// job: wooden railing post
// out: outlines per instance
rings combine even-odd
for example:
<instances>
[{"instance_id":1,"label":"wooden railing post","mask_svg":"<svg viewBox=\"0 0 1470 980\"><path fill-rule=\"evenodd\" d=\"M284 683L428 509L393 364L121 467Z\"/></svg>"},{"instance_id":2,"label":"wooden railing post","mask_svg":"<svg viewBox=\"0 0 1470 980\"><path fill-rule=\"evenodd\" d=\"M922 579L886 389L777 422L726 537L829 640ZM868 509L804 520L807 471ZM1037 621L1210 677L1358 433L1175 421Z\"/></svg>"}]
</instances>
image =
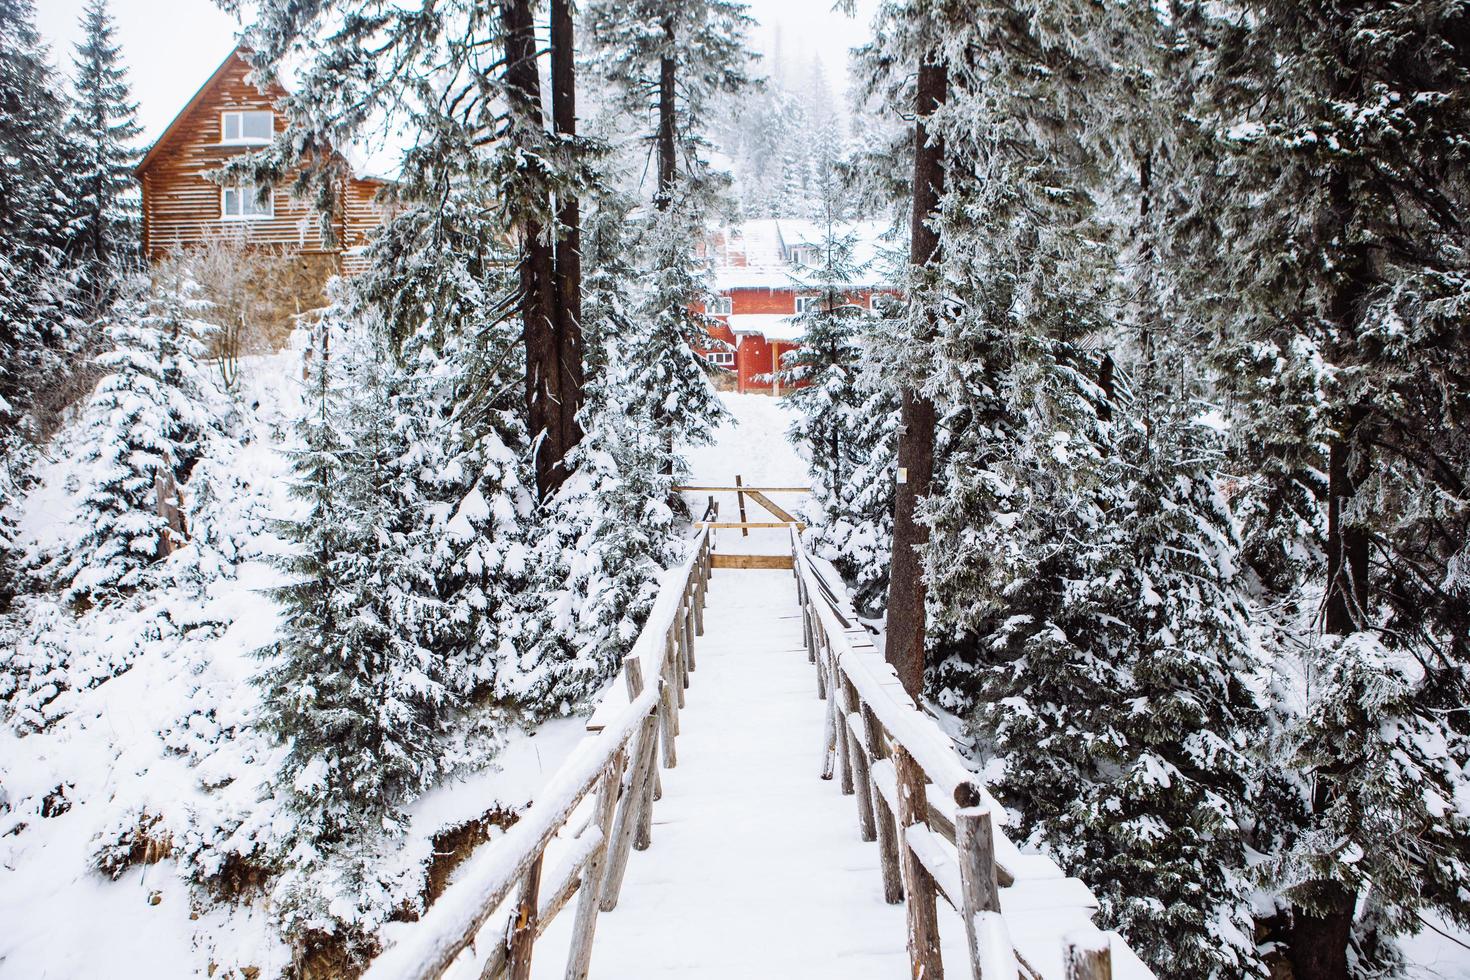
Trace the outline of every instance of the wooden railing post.
<instances>
[{"instance_id":1,"label":"wooden railing post","mask_svg":"<svg viewBox=\"0 0 1470 980\"><path fill-rule=\"evenodd\" d=\"M1112 980L1111 950L1104 936L1099 935L1096 940L1084 939L1074 936L1064 937L1064 980Z\"/></svg>"},{"instance_id":2,"label":"wooden railing post","mask_svg":"<svg viewBox=\"0 0 1470 980\"><path fill-rule=\"evenodd\" d=\"M544 851L537 855L525 874L514 915L510 922L507 940L508 980L529 980L533 950L537 932L537 912L541 874L544 861Z\"/></svg>"},{"instance_id":3,"label":"wooden railing post","mask_svg":"<svg viewBox=\"0 0 1470 980\"><path fill-rule=\"evenodd\" d=\"M610 840L606 870L601 888L600 909L604 912L611 912L616 906L631 849L645 850L650 844L653 779L656 769L655 749L659 708L657 703L640 725L633 750L630 782L626 792L619 799ZM636 700L644 685L638 657L629 657L624 659L624 670L631 700Z\"/></svg>"},{"instance_id":4,"label":"wooden railing post","mask_svg":"<svg viewBox=\"0 0 1470 980\"><path fill-rule=\"evenodd\" d=\"M844 725L844 734L848 741L861 840L869 842L876 840L872 798L873 790L868 753L850 722ZM839 677L844 697L852 712L859 711L860 702L850 682L844 677Z\"/></svg>"},{"instance_id":5,"label":"wooden railing post","mask_svg":"<svg viewBox=\"0 0 1470 980\"><path fill-rule=\"evenodd\" d=\"M937 910L937 888L933 878L910 846L902 838L907 828L916 824L927 826L928 808L925 776L923 770L903 746L895 743L891 755L897 776L898 804L898 822L902 860L901 865L907 899L905 907L908 927L908 945L913 980L943 980L943 967L940 950Z\"/></svg>"},{"instance_id":6,"label":"wooden railing post","mask_svg":"<svg viewBox=\"0 0 1470 980\"><path fill-rule=\"evenodd\" d=\"M980 797L973 787L962 784L956 791L956 801L959 805L955 819L956 844L961 874L962 902L961 914L964 921L974 980L996 980L996 977L983 977L980 914L1000 912L999 888L995 861L993 831L990 812L977 806ZM1011 961L1010 950L989 952L1003 954L997 957L1004 962Z\"/></svg>"},{"instance_id":7,"label":"wooden railing post","mask_svg":"<svg viewBox=\"0 0 1470 980\"><path fill-rule=\"evenodd\" d=\"M613 832L613 826L626 756L620 752L603 776L598 791L596 824L604 838L583 870L566 971L566 980L587 980L598 914L600 907L602 885Z\"/></svg>"},{"instance_id":8,"label":"wooden railing post","mask_svg":"<svg viewBox=\"0 0 1470 980\"><path fill-rule=\"evenodd\" d=\"M880 853L880 865L884 887L885 901L891 905L903 902L903 887L900 866L897 819L884 797L875 784L871 797L874 809L876 835ZM864 703L860 707L868 756L875 761L886 758L887 754L881 727L871 707Z\"/></svg>"}]
</instances>

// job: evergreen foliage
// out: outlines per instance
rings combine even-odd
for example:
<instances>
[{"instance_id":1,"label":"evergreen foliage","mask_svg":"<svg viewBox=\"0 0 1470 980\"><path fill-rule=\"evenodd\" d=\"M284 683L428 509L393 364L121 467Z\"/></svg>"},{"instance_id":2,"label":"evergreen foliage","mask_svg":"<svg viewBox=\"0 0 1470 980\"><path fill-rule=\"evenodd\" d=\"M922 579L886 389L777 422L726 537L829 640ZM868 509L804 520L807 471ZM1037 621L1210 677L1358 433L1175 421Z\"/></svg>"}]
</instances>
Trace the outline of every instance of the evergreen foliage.
<instances>
[{"instance_id":1,"label":"evergreen foliage","mask_svg":"<svg viewBox=\"0 0 1470 980\"><path fill-rule=\"evenodd\" d=\"M110 347L96 361L104 376L86 409L92 480L84 501L87 510L86 531L67 553L54 558L50 570L74 598L99 601L138 587L142 572L183 542L182 524L169 516L180 509L180 489L200 451L200 441L212 423L208 403L209 386L201 377L202 336L207 332L194 284L176 272L164 275L151 296L145 296L146 283L137 283L117 301L105 331Z\"/></svg>"},{"instance_id":2,"label":"evergreen foliage","mask_svg":"<svg viewBox=\"0 0 1470 980\"><path fill-rule=\"evenodd\" d=\"M74 96L68 123L73 156L68 165L75 219L72 226L73 248L88 268L84 290L94 303L104 302L118 274L137 261L139 222L133 168L137 161L136 142L142 131L138 125L119 45L115 40L115 25L106 0L90 0L81 20L85 33L74 52Z\"/></svg>"}]
</instances>

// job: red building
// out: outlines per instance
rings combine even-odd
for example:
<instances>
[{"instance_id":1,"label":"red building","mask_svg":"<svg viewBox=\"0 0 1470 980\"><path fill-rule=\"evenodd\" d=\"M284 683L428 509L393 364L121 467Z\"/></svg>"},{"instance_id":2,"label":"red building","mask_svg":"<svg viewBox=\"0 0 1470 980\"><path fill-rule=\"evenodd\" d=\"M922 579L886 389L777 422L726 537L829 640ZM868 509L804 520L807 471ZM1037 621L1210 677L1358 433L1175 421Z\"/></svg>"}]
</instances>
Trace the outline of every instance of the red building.
<instances>
[{"instance_id":1,"label":"red building","mask_svg":"<svg viewBox=\"0 0 1470 980\"><path fill-rule=\"evenodd\" d=\"M773 376L784 353L799 347L805 327L795 317L808 302L815 303L820 299L817 289L802 285L810 279L811 267L818 265L826 228L814 222L794 219L761 219L715 230L705 245L715 295L705 312L719 324L710 330L711 343L698 351L711 363L732 373L736 391L780 394L779 385ZM855 233L858 242L854 261L867 267L868 273L853 284L846 301L870 309L875 295L883 293L873 262L884 226L877 222L860 222L842 226L841 233Z\"/></svg>"}]
</instances>

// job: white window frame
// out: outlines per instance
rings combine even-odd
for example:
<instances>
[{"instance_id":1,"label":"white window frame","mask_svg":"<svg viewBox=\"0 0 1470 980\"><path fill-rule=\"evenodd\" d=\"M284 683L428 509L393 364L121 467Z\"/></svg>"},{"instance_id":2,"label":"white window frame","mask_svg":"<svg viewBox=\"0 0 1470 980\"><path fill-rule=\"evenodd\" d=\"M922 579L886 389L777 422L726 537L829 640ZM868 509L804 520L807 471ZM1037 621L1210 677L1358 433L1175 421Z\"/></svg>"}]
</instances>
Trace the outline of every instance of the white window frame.
<instances>
[{"instance_id":1,"label":"white window frame","mask_svg":"<svg viewBox=\"0 0 1470 980\"><path fill-rule=\"evenodd\" d=\"M817 249L809 245L792 246L789 251L791 265L802 267L809 267L814 265L817 258Z\"/></svg>"},{"instance_id":2,"label":"white window frame","mask_svg":"<svg viewBox=\"0 0 1470 980\"><path fill-rule=\"evenodd\" d=\"M274 113L267 109L243 109L221 111L220 145L264 146L271 142L275 135ZM244 135L245 116L264 115L269 119L269 133L264 137L248 137ZM231 120L235 121L237 136L233 138L228 136Z\"/></svg>"},{"instance_id":3,"label":"white window frame","mask_svg":"<svg viewBox=\"0 0 1470 980\"><path fill-rule=\"evenodd\" d=\"M712 316L728 316L732 315L733 307L733 298L727 295L716 295L711 299L707 313Z\"/></svg>"},{"instance_id":4,"label":"white window frame","mask_svg":"<svg viewBox=\"0 0 1470 980\"><path fill-rule=\"evenodd\" d=\"M248 201L252 207L258 199L259 186L248 182L247 181L220 187L220 200L221 220L233 222L245 222L269 220L275 218L274 205L274 192L272 188L268 198L266 211L246 211ZM238 213L230 213L228 203L230 194L234 194L239 205Z\"/></svg>"},{"instance_id":5,"label":"white window frame","mask_svg":"<svg viewBox=\"0 0 1470 980\"><path fill-rule=\"evenodd\" d=\"M799 295L795 298L795 311L797 315L803 315L808 313L821 311L823 298L821 294Z\"/></svg>"},{"instance_id":6,"label":"white window frame","mask_svg":"<svg viewBox=\"0 0 1470 980\"><path fill-rule=\"evenodd\" d=\"M723 367L733 368L735 364L735 356L734 352L720 350L722 351L710 351L705 353L705 358L712 364Z\"/></svg>"}]
</instances>

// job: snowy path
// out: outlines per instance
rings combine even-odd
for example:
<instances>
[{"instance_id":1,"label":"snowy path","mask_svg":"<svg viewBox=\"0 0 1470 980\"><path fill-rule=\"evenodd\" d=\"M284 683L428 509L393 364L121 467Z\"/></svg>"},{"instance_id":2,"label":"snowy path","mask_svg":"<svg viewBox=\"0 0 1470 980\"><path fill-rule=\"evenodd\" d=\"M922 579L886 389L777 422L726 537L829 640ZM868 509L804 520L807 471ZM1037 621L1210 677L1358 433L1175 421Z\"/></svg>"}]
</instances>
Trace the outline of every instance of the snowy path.
<instances>
[{"instance_id":1,"label":"snowy path","mask_svg":"<svg viewBox=\"0 0 1470 980\"><path fill-rule=\"evenodd\" d=\"M664 795L655 810L652 848L632 856L618 909L599 918L591 973L600 980L637 980L648 977L894 979L908 975L904 908L883 904L877 846L860 841L852 799L841 796L836 782L819 780L824 709L802 643L796 591L790 571L714 571L705 623L678 740L679 767L662 772ZM538 945L535 978L563 977L563 961L551 952L565 948L571 916L561 916ZM946 965L954 976L968 975L960 924L950 909L941 907L941 935L946 937ZM724 549L741 548L726 530L719 545Z\"/></svg>"}]
</instances>

